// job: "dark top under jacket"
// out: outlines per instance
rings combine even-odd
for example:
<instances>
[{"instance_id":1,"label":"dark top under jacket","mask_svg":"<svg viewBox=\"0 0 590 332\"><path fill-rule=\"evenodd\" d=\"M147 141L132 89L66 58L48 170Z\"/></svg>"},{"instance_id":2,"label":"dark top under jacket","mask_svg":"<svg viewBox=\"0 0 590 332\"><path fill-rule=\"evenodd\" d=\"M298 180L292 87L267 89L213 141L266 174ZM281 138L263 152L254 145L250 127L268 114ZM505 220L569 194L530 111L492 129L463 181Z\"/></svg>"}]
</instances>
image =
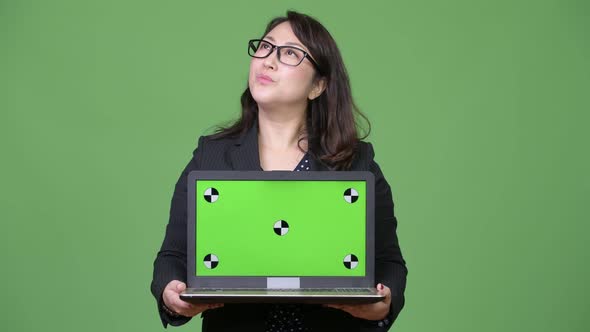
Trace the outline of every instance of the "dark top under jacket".
<instances>
[{"instance_id":1,"label":"dark top under jacket","mask_svg":"<svg viewBox=\"0 0 590 332\"><path fill-rule=\"evenodd\" d=\"M257 122L246 134L234 139L228 138L214 140L207 136L201 136L192 158L177 181L172 199L169 219L164 240L155 260L151 290L157 302L157 307L164 327L183 325L191 319L187 317L171 317L162 308L162 296L165 286L172 280L186 281L187 269L186 265L187 237L187 181L188 173L193 170L262 170L259 159ZM378 321L360 319L340 310L314 305L300 306L307 331L388 331L404 305L404 293L406 285L407 268L398 244L398 240L396 232L397 224L391 190L378 165L374 160L374 152L371 143L360 142L350 171L371 171L375 176L375 283L383 283L391 289L392 295L390 311L386 319ZM203 321L202 332L228 331L264 331L267 327L267 317L273 305L265 304L227 304L221 308L205 311L202 315ZM330 171L326 166L311 156L307 155L311 171Z\"/></svg>"}]
</instances>

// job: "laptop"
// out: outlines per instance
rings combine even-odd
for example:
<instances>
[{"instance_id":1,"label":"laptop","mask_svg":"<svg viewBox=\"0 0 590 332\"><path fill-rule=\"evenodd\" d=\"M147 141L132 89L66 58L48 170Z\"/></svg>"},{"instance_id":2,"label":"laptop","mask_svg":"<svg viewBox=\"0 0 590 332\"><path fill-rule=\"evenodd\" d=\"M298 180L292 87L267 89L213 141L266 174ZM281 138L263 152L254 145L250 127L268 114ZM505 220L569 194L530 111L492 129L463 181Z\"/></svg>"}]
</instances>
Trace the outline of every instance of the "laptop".
<instances>
[{"instance_id":1,"label":"laptop","mask_svg":"<svg viewBox=\"0 0 590 332\"><path fill-rule=\"evenodd\" d=\"M374 175L368 172L223 171L191 171L188 176L187 245L187 289L179 296L185 301L195 303L370 303L381 301L384 297L378 294L374 282Z\"/></svg>"}]
</instances>

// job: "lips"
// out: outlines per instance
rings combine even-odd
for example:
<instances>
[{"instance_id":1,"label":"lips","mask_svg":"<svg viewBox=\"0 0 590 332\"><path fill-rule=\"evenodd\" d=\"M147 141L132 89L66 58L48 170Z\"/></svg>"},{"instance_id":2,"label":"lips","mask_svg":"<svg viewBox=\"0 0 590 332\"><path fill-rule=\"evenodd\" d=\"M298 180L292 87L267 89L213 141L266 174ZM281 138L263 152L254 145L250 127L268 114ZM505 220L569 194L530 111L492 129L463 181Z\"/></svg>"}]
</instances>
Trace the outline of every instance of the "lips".
<instances>
[{"instance_id":1,"label":"lips","mask_svg":"<svg viewBox=\"0 0 590 332\"><path fill-rule=\"evenodd\" d=\"M259 74L255 76L259 82L266 83L271 83L275 81L270 77L266 75L262 74Z\"/></svg>"}]
</instances>

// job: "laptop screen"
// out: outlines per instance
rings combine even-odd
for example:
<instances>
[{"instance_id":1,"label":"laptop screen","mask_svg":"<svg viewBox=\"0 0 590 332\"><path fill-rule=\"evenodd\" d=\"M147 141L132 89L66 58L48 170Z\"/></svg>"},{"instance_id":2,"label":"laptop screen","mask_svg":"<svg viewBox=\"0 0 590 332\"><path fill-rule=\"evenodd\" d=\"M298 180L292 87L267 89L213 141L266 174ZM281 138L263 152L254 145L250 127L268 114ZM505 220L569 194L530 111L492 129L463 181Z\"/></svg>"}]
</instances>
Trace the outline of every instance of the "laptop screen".
<instances>
[{"instance_id":1,"label":"laptop screen","mask_svg":"<svg viewBox=\"0 0 590 332\"><path fill-rule=\"evenodd\" d=\"M366 182L356 180L295 180L196 180L195 192L195 275L201 277L213 276L240 277L246 276L259 277L275 276L326 277L365 277L366 241Z\"/></svg>"}]
</instances>

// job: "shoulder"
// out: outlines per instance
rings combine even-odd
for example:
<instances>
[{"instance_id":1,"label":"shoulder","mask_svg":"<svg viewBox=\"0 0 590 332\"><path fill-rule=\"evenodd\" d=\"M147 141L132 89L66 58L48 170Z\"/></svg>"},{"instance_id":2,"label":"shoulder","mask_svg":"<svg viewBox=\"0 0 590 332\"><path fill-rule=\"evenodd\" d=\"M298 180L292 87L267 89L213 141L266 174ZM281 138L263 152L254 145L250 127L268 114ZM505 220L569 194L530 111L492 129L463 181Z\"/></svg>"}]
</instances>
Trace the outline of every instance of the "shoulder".
<instances>
[{"instance_id":1,"label":"shoulder","mask_svg":"<svg viewBox=\"0 0 590 332\"><path fill-rule=\"evenodd\" d=\"M210 135L204 135L199 137L196 149L193 152L193 158L200 169L215 169L222 170L231 168L233 164L232 159L236 151L236 146L239 145L239 139L230 137L220 138L216 138L214 134Z\"/></svg>"},{"instance_id":2,"label":"shoulder","mask_svg":"<svg viewBox=\"0 0 590 332\"><path fill-rule=\"evenodd\" d=\"M205 152L215 151L219 152L224 151L235 145L237 142L237 138L223 137L225 138L215 138L215 134L208 135L203 135L198 138L197 149L196 151L199 151L201 155Z\"/></svg>"},{"instance_id":3,"label":"shoulder","mask_svg":"<svg viewBox=\"0 0 590 332\"><path fill-rule=\"evenodd\" d=\"M375 155L372 143L363 141L358 141L357 144L355 154L353 160L352 166L352 170L368 170L371 168L371 164L374 163L374 159Z\"/></svg>"},{"instance_id":4,"label":"shoulder","mask_svg":"<svg viewBox=\"0 0 590 332\"><path fill-rule=\"evenodd\" d=\"M375 152L372 143L369 142L359 141L357 146L355 158L355 162L353 164L352 170L358 170L369 171L375 175L376 186L381 187L389 188L389 185L386 180L381 168L375 159Z\"/></svg>"},{"instance_id":5,"label":"shoulder","mask_svg":"<svg viewBox=\"0 0 590 332\"><path fill-rule=\"evenodd\" d=\"M230 137L216 138L216 134L211 134L207 135L203 135L199 137L199 144L205 144L208 146L214 146L218 147L223 146L230 146L235 144L238 140L238 138Z\"/></svg>"},{"instance_id":6,"label":"shoulder","mask_svg":"<svg viewBox=\"0 0 590 332\"><path fill-rule=\"evenodd\" d=\"M367 160L373 160L375 155L374 149L372 143L363 141L359 141L357 144L357 154L358 156Z\"/></svg>"}]
</instances>

